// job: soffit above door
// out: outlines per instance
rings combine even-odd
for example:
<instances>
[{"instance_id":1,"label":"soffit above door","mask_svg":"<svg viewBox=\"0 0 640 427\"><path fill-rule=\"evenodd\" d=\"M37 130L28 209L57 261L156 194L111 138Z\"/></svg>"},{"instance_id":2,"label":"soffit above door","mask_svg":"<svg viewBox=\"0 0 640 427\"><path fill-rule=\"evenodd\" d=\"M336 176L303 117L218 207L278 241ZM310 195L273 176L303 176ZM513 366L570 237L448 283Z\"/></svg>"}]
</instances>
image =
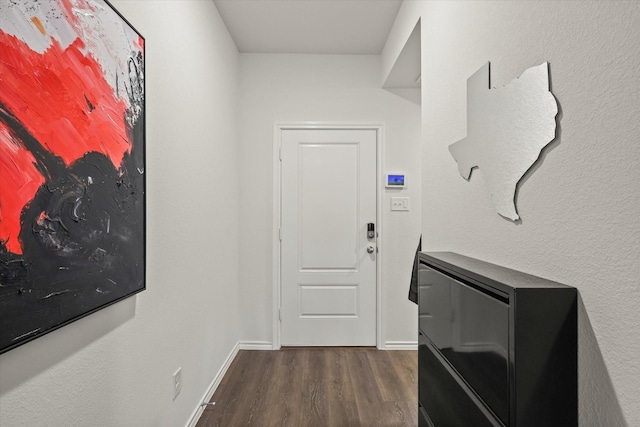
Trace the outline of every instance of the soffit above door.
<instances>
[{"instance_id":1,"label":"soffit above door","mask_svg":"<svg viewBox=\"0 0 640 427\"><path fill-rule=\"evenodd\" d=\"M377 54L381 53L401 4L401 0L213 0L240 52L249 53L356 54Z\"/></svg>"}]
</instances>

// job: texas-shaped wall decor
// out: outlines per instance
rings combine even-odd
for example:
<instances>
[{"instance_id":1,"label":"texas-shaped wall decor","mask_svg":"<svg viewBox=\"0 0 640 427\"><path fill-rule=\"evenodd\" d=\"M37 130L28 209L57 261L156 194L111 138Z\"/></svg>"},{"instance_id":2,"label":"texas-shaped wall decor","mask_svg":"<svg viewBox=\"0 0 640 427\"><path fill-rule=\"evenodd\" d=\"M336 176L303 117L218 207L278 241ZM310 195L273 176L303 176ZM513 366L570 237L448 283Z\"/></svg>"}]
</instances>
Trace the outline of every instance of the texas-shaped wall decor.
<instances>
[{"instance_id":1,"label":"texas-shaped wall decor","mask_svg":"<svg viewBox=\"0 0 640 427\"><path fill-rule=\"evenodd\" d=\"M490 88L490 64L487 62L467 80L467 137L450 145L449 150L458 164L458 170L464 179L469 180L473 168L477 167L481 170L495 208L500 215L515 222L520 219L515 203L515 196L518 183L538 159L543 148L556 138L556 117L558 110L556 99L549 89L548 63L529 68L518 78L500 88Z\"/></svg>"}]
</instances>

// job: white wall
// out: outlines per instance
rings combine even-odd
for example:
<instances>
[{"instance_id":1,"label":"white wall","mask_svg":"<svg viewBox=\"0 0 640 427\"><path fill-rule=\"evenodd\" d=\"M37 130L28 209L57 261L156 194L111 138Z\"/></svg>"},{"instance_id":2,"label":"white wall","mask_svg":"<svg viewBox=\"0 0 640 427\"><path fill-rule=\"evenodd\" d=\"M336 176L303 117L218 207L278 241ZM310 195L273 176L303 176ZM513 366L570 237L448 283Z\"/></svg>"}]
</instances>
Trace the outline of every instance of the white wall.
<instances>
[{"instance_id":1,"label":"white wall","mask_svg":"<svg viewBox=\"0 0 640 427\"><path fill-rule=\"evenodd\" d=\"M407 299L410 271L419 233L420 211L420 164L419 155L420 110L417 105L380 89L380 58L376 56L286 55L240 54L239 122L240 126L241 226L240 247L250 262L240 270L242 318L242 340L247 343L268 344L272 343L272 226L273 214L272 155L274 122L304 121L381 122L385 124L385 158L387 171L406 171L410 187L403 192L413 200L411 212L389 212L391 191L384 191L382 232L383 276L383 341L390 344L394 342L416 342L417 310Z\"/></svg>"},{"instance_id":2,"label":"white wall","mask_svg":"<svg viewBox=\"0 0 640 427\"><path fill-rule=\"evenodd\" d=\"M422 18L423 146L423 244L425 250L450 250L574 286L579 289L579 410L581 426L640 426L640 323L637 310L640 305L640 215L640 186L637 179L640 151L640 2L462 2L410 1L403 4L383 56L386 71L398 52L398 41L412 29L418 17ZM470 183L462 180L446 147L466 135L466 81L487 59L491 61L492 87L506 84L529 67L549 60L552 89L560 106L558 139L544 153L539 167L523 181L517 200L522 223L517 225L498 216L485 189L481 170L474 170Z\"/></svg>"},{"instance_id":3,"label":"white wall","mask_svg":"<svg viewBox=\"0 0 640 427\"><path fill-rule=\"evenodd\" d=\"M238 204L236 124L237 116L237 50L211 1L132 1L117 0L113 4L146 37L147 177L147 291L96 313L0 356L0 426L179 426L185 424L238 340ZM176 401L172 400L172 374L180 365L183 371L183 389Z\"/></svg>"}]
</instances>

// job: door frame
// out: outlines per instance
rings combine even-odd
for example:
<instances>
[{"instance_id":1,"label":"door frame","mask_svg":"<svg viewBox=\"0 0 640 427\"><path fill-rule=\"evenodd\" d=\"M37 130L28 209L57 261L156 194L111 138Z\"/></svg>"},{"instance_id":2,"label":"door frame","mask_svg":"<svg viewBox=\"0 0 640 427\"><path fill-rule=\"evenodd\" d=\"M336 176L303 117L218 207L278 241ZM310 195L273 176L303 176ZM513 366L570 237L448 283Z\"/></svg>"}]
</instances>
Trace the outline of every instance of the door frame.
<instances>
[{"instance_id":1,"label":"door frame","mask_svg":"<svg viewBox=\"0 0 640 427\"><path fill-rule=\"evenodd\" d=\"M381 248L382 244L382 219L383 179L384 123L374 122L337 122L315 121L297 121L295 122L275 122L273 128L273 195L272 266L272 332L272 350L279 350L281 346L281 323L280 319L281 301L281 242L280 238L281 218L281 159L282 131L287 130L376 130L376 214L377 234L376 245L378 249L376 260L376 345L379 350L384 347L382 336L382 266L383 252Z\"/></svg>"}]
</instances>

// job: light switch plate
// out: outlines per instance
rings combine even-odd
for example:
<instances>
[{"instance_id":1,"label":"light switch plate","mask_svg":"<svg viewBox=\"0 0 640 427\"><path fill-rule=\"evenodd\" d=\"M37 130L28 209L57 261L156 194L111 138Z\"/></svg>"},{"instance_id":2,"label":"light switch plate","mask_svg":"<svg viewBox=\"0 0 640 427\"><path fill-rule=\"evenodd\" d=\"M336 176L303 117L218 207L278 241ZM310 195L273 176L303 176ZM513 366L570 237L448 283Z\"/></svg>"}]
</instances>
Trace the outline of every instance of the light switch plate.
<instances>
[{"instance_id":1,"label":"light switch plate","mask_svg":"<svg viewBox=\"0 0 640 427\"><path fill-rule=\"evenodd\" d=\"M407 197L391 197L391 211L408 211L410 210L409 205L409 198Z\"/></svg>"}]
</instances>

